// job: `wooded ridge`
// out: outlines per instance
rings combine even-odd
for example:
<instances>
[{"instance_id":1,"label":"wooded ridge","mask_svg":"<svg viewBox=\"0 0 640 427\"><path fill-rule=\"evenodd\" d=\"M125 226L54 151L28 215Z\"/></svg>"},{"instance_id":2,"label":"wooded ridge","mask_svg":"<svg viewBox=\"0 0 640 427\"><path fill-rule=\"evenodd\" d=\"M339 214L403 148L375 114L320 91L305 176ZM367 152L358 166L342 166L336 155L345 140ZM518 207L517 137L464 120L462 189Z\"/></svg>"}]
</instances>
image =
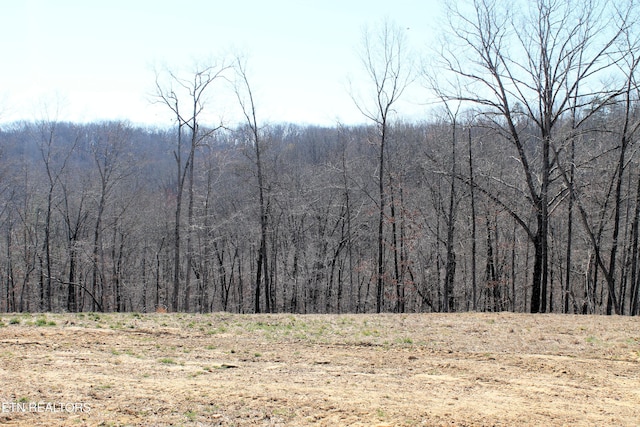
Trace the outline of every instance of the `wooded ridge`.
<instances>
[{"instance_id":1,"label":"wooded ridge","mask_svg":"<svg viewBox=\"0 0 640 427\"><path fill-rule=\"evenodd\" d=\"M369 94L351 95L366 124L319 126L261 122L246 61L239 57L203 66L186 75L166 70L156 74L154 101L174 117L168 129L137 127L126 122L66 123L50 119L5 125L0 132L0 311L190 311L330 313L353 312L495 311L638 314L639 278L640 170L638 166L639 88L635 78L640 60L640 39L634 2L522 2L521 10L502 0L473 0L449 5L445 38L419 70L406 46L406 29L385 22L373 32L365 31L361 58ZM407 120L397 111L398 101L419 81L438 100L439 110L423 121ZM232 88L242 122L236 125L210 124L218 105L209 101L222 84Z\"/></svg>"},{"instance_id":2,"label":"wooded ridge","mask_svg":"<svg viewBox=\"0 0 640 427\"><path fill-rule=\"evenodd\" d=\"M188 228L185 209L178 219L184 238L175 295L175 216L177 193L176 134L171 130L137 128L121 122L83 124L44 123L18 123L2 129L0 240L1 310L6 311L153 311L162 306L172 311L289 312L312 313L377 311L377 180L379 176L375 125L326 128L286 124L270 125L262 130L263 187L265 208L268 293L256 279L262 236L255 152L246 128L215 131L194 152L193 193L185 193L184 205L192 204L192 222ZM397 123L390 127L387 149L383 292L381 311L404 312L443 311L448 297L448 310L530 311L534 246L527 229L537 220L523 185L523 170L514 148L488 123L457 124L455 142L450 122ZM606 314L610 295L594 253L611 254L616 243L615 290L624 314L637 314L638 266L639 169L636 155L625 161L618 201L615 194L620 145L615 129L622 116L615 108L593 117L593 131L580 135L571 165L565 155L557 155L550 185L549 274L546 311ZM596 232L595 249L586 228L580 225L573 200L579 197L587 225ZM527 155L534 159L540 154L533 134L524 143ZM560 175L572 166L574 197ZM619 238L613 242L615 204L620 204ZM452 285L449 296L445 291L446 276ZM450 249L455 262L445 262Z\"/></svg>"}]
</instances>

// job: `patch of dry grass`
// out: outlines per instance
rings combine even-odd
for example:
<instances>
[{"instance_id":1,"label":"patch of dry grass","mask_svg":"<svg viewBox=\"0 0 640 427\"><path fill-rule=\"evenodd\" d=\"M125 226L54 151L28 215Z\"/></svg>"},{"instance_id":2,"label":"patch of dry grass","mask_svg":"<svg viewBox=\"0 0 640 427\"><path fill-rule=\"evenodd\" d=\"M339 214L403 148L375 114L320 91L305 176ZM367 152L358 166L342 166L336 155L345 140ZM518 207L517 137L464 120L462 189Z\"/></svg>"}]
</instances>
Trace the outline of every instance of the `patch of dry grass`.
<instances>
[{"instance_id":1,"label":"patch of dry grass","mask_svg":"<svg viewBox=\"0 0 640 427\"><path fill-rule=\"evenodd\" d=\"M81 402L92 409L84 412L0 412L0 424L13 426L52 425L100 426L155 425L408 425L633 425L640 417L640 321L636 318L622 317L463 313L459 314L305 315L278 314L238 315L226 313L200 314L81 313L77 314L0 314L0 403Z\"/></svg>"}]
</instances>

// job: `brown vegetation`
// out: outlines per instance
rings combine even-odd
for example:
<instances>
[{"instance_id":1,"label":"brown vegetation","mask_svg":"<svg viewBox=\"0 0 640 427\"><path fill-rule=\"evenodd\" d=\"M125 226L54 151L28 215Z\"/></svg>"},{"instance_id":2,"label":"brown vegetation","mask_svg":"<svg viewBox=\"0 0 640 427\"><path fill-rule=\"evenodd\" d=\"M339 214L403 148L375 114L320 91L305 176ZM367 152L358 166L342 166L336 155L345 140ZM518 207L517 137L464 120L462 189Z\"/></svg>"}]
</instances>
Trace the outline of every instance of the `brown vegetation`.
<instances>
[{"instance_id":1,"label":"brown vegetation","mask_svg":"<svg viewBox=\"0 0 640 427\"><path fill-rule=\"evenodd\" d=\"M11 426L99 426L322 425L401 426L635 425L640 417L638 385L640 354L640 336L637 317L501 314L324 315L144 314L88 314L3 315L0 339L1 424ZM91 411L26 412L6 411L17 404L78 403Z\"/></svg>"}]
</instances>

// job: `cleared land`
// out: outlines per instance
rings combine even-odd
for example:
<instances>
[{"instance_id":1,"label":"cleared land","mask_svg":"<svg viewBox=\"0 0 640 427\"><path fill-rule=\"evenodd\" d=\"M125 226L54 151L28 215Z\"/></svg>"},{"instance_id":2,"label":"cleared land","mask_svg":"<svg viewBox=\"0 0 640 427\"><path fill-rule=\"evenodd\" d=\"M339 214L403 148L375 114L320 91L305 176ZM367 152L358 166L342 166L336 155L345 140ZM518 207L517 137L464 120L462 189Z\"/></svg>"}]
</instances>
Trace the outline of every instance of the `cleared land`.
<instances>
[{"instance_id":1,"label":"cleared land","mask_svg":"<svg viewBox=\"0 0 640 427\"><path fill-rule=\"evenodd\" d=\"M625 317L502 314L346 315L238 315L219 313L208 315L174 314L86 314L0 315L0 426L216 426L303 426L308 425L355 426L633 426L640 425L640 319Z\"/></svg>"}]
</instances>

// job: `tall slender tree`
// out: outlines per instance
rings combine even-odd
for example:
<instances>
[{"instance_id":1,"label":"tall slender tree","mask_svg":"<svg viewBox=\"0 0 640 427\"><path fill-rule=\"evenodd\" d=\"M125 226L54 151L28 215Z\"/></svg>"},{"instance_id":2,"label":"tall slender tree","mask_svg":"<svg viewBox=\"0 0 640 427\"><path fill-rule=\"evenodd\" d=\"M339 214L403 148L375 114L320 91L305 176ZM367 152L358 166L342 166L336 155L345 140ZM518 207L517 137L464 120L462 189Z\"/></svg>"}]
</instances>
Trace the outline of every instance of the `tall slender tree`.
<instances>
[{"instance_id":1,"label":"tall slender tree","mask_svg":"<svg viewBox=\"0 0 640 427\"><path fill-rule=\"evenodd\" d=\"M55 204L55 190L59 186L61 177L67 168L78 139L69 147L61 148L57 143L57 120L42 120L37 126L40 134L39 149L48 181L46 200L43 249L44 253L44 269L41 262L40 281L40 310L53 311L53 267L52 244L53 212Z\"/></svg>"},{"instance_id":2,"label":"tall slender tree","mask_svg":"<svg viewBox=\"0 0 640 427\"><path fill-rule=\"evenodd\" d=\"M101 301L104 282L104 266L102 242L105 212L110 203L113 196L115 186L125 178L133 173L133 163L127 160L130 128L129 124L122 122L98 124L93 130L89 143L97 176L98 185L95 212L95 221L93 229L91 286L92 296L94 296L92 310L98 310L97 301Z\"/></svg>"},{"instance_id":3,"label":"tall slender tree","mask_svg":"<svg viewBox=\"0 0 640 427\"><path fill-rule=\"evenodd\" d=\"M193 260L192 244L194 173L194 161L197 148L223 125L208 127L202 125L203 114L208 98L210 88L214 82L223 78L229 67L225 62L218 64L197 67L190 77L181 77L172 71L167 71L169 81L168 86L162 86L160 73L156 73L156 101L168 107L173 114L177 125L176 146L173 152L177 168L176 172L175 193L176 201L174 231L174 267L172 305L173 310L189 310L191 273ZM187 191L186 259L184 289L181 285L182 254L182 213L185 187ZM180 295L184 291L183 305L180 304Z\"/></svg>"},{"instance_id":4,"label":"tall slender tree","mask_svg":"<svg viewBox=\"0 0 640 427\"><path fill-rule=\"evenodd\" d=\"M361 61L370 83L374 94L371 101L367 102L352 94L355 103L360 112L375 125L378 150L378 165L377 172L378 194L377 254L376 269L376 312L384 311L385 277L386 273L384 256L385 244L385 231L386 211L388 202L385 177L387 173L386 156L387 146L391 131L394 110L399 100L413 79L413 67L407 45L405 29L387 20L373 31L366 29L363 34Z\"/></svg>"},{"instance_id":5,"label":"tall slender tree","mask_svg":"<svg viewBox=\"0 0 640 427\"><path fill-rule=\"evenodd\" d=\"M267 192L264 169L263 152L263 144L261 130L258 125L256 105L247 72L247 66L246 61L239 57L235 61L236 71L235 92L242 110L250 140L250 145L253 149L255 162L258 193L260 224L260 239L256 267L256 275L254 291L254 310L257 314L262 310L260 298L262 291L264 291L266 312L270 312L275 308L272 294L271 283L268 267L267 239L268 227L268 209Z\"/></svg>"}]
</instances>

